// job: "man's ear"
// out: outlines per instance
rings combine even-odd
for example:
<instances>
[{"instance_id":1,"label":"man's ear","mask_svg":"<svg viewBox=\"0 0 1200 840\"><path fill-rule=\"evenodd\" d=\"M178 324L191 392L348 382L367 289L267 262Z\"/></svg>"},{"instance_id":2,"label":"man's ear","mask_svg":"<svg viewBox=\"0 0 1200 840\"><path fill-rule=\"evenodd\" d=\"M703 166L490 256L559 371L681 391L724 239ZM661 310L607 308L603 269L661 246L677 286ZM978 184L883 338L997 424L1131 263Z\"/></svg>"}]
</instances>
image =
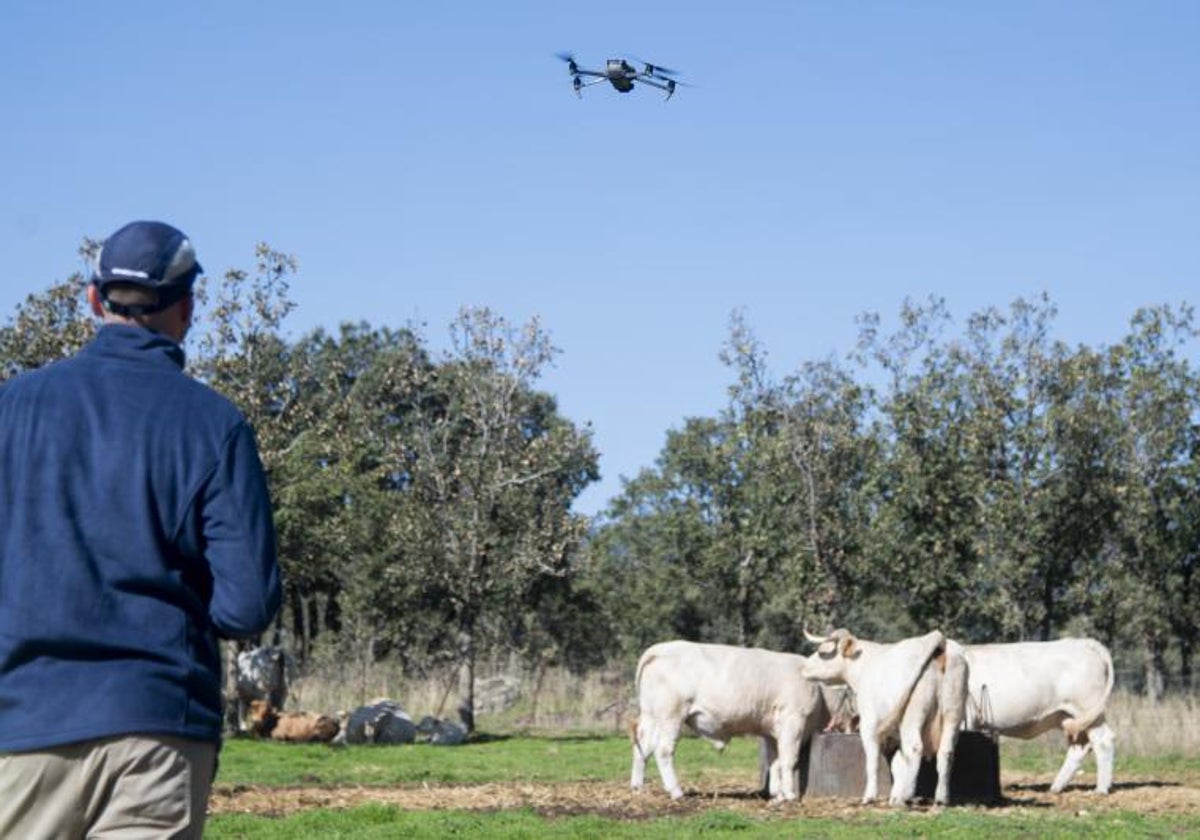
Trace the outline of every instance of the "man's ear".
<instances>
[{"instance_id":1,"label":"man's ear","mask_svg":"<svg viewBox=\"0 0 1200 840\"><path fill-rule=\"evenodd\" d=\"M105 308L97 286L93 283L89 283L87 287L87 297L93 313L96 317L101 318L105 316Z\"/></svg>"},{"instance_id":2,"label":"man's ear","mask_svg":"<svg viewBox=\"0 0 1200 840\"><path fill-rule=\"evenodd\" d=\"M183 321L184 331L185 335L192 325L195 308L195 301L193 293L189 292L182 298L181 313L181 317Z\"/></svg>"}]
</instances>

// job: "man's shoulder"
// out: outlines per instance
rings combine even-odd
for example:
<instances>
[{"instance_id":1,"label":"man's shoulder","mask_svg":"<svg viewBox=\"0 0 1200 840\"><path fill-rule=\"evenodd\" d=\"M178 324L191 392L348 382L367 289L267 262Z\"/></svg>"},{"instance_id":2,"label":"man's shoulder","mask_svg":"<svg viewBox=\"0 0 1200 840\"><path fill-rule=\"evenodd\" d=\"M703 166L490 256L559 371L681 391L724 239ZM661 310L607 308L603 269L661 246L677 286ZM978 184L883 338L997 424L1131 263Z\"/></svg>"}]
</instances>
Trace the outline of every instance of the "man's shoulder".
<instances>
[{"instance_id":1,"label":"man's shoulder","mask_svg":"<svg viewBox=\"0 0 1200 840\"><path fill-rule=\"evenodd\" d=\"M244 415L233 401L217 390L206 383L182 373L174 382L174 386L179 392L183 403L180 407L190 412L202 412L204 416L223 425L230 426L246 423Z\"/></svg>"},{"instance_id":2,"label":"man's shoulder","mask_svg":"<svg viewBox=\"0 0 1200 840\"><path fill-rule=\"evenodd\" d=\"M22 370L0 382L0 393L8 392L14 393L24 388L38 387L39 383L65 376L70 376L73 368L77 366L77 356L72 356L51 361L39 367Z\"/></svg>"}]
</instances>

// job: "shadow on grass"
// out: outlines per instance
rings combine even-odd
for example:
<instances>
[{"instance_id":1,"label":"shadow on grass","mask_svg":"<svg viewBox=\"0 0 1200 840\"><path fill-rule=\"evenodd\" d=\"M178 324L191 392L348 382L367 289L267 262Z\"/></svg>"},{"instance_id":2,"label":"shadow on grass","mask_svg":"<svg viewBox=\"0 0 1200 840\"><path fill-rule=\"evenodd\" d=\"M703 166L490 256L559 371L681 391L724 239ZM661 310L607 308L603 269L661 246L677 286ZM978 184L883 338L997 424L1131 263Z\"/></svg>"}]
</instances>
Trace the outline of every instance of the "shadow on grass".
<instances>
[{"instance_id":1,"label":"shadow on grass","mask_svg":"<svg viewBox=\"0 0 1200 840\"><path fill-rule=\"evenodd\" d=\"M614 736L610 734L594 733L580 733L576 734L558 733L519 732L509 735L497 735L496 739L518 738L542 742L563 743L590 743L611 740Z\"/></svg>"},{"instance_id":2,"label":"shadow on grass","mask_svg":"<svg viewBox=\"0 0 1200 840\"><path fill-rule=\"evenodd\" d=\"M515 737L511 734L497 733L485 733L476 731L469 736L466 742L468 744L478 744L495 743L507 741Z\"/></svg>"},{"instance_id":3,"label":"shadow on grass","mask_svg":"<svg viewBox=\"0 0 1200 840\"><path fill-rule=\"evenodd\" d=\"M1184 786L1179 782L1154 780L1146 781L1114 782L1111 787L1111 791L1169 788L1179 788ZM1007 785L1005 790L1022 791L1050 794L1050 783L1040 783L1016 783ZM1094 785L1086 784L1068 784L1063 792L1075 792L1090 793L1094 791Z\"/></svg>"}]
</instances>

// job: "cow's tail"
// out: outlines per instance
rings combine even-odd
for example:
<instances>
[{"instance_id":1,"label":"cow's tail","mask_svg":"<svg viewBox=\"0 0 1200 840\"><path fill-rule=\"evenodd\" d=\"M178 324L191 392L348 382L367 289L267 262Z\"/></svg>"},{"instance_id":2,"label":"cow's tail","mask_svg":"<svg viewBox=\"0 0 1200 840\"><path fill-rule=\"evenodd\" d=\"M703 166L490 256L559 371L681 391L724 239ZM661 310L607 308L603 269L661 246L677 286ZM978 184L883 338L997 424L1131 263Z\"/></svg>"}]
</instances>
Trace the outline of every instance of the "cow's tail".
<instances>
[{"instance_id":1,"label":"cow's tail","mask_svg":"<svg viewBox=\"0 0 1200 840\"><path fill-rule=\"evenodd\" d=\"M638 662L635 674L635 691L638 695L640 700L640 683L643 672L647 666L657 655L655 650L652 646L643 653Z\"/></svg>"},{"instance_id":2,"label":"cow's tail","mask_svg":"<svg viewBox=\"0 0 1200 840\"><path fill-rule=\"evenodd\" d=\"M911 679L904 689L897 703L893 708L878 724L875 731L876 738L881 739L897 729L907 708L909 700L918 683L930 662L940 651L944 652L946 643L944 635L939 631L933 631L930 635L930 642L922 652L919 665L915 668Z\"/></svg>"},{"instance_id":3,"label":"cow's tail","mask_svg":"<svg viewBox=\"0 0 1200 840\"><path fill-rule=\"evenodd\" d=\"M1080 717L1069 719L1063 722L1063 729L1069 742L1075 743L1080 739L1081 735L1091 729L1105 714L1107 702L1114 686L1115 673L1111 655L1107 647L1098 641L1089 639L1091 645L1096 653L1101 659L1107 671L1107 677L1105 691L1100 701Z\"/></svg>"},{"instance_id":4,"label":"cow's tail","mask_svg":"<svg viewBox=\"0 0 1200 840\"><path fill-rule=\"evenodd\" d=\"M633 719L629 725L630 737L635 749L645 758L655 747L655 733L643 731L643 722L651 725L644 715L644 711L641 707L641 693L640 689L642 676L645 668L658 656L652 646L644 652L640 658L635 673L635 693L637 697L639 706L639 716ZM646 740L650 743L642 743Z\"/></svg>"}]
</instances>

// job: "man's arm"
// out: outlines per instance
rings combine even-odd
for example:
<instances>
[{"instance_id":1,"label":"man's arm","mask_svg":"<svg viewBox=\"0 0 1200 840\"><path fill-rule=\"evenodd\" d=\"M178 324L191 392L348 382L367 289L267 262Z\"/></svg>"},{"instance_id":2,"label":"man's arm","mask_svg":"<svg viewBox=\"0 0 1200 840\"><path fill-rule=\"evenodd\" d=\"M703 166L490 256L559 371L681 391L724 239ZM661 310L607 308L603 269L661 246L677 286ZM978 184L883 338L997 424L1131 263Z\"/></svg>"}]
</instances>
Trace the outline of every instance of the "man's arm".
<instances>
[{"instance_id":1,"label":"man's arm","mask_svg":"<svg viewBox=\"0 0 1200 840\"><path fill-rule=\"evenodd\" d=\"M201 523L204 551L213 578L213 592L209 610L211 620L218 634L226 638L247 638L265 632L281 604L281 589L271 505L264 473L252 432L247 424L241 422L227 441L216 469L204 492Z\"/></svg>"}]
</instances>

